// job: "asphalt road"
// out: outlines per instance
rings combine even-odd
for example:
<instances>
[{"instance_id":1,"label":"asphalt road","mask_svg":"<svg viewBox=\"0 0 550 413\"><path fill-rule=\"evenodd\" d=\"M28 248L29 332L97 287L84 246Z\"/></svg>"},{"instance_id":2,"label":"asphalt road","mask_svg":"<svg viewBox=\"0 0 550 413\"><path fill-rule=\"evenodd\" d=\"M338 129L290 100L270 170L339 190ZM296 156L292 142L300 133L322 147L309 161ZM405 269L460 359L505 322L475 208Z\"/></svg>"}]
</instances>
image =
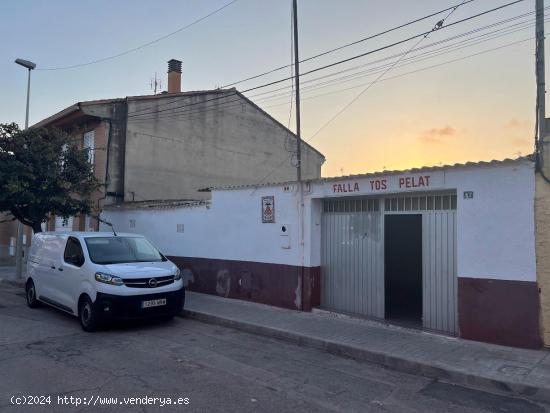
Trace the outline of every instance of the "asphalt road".
<instances>
[{"instance_id":1,"label":"asphalt road","mask_svg":"<svg viewBox=\"0 0 550 413\"><path fill-rule=\"evenodd\" d=\"M274 412L296 411L305 412L351 411L370 412L518 412L527 413L548 411L548 406L525 399L515 398L452 385L385 369L376 365L331 355L323 352L187 319L176 319L169 322L111 326L97 333L84 333L75 318L46 307L32 310L27 307L21 290L0 283L0 412L56 412L60 411L103 412L139 411L146 412L197 411L244 412L251 411ZM12 404L33 401L45 404L19 405ZM169 405L168 400L181 404Z\"/></svg>"}]
</instances>

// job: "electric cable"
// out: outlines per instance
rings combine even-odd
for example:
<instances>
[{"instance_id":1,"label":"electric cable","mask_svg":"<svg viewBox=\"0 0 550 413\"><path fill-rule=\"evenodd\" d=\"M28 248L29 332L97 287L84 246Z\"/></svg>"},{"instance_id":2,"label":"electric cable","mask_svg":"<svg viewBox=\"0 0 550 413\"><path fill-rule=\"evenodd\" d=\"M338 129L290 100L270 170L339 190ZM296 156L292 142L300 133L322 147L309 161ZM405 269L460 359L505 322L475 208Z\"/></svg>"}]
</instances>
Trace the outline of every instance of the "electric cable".
<instances>
[{"instance_id":1,"label":"electric cable","mask_svg":"<svg viewBox=\"0 0 550 413\"><path fill-rule=\"evenodd\" d=\"M320 57L343 49L383 35L419 22L450 10L454 7L452 6L447 8L422 17L412 20L400 25L385 30L366 37L317 54L299 61L300 64ZM261 77L265 76L286 68L290 65L284 65L264 72L257 75L254 75L241 80L230 83L220 87L221 89L228 87ZM468 0L467 3L474 1L475 0Z\"/></svg>"},{"instance_id":2,"label":"electric cable","mask_svg":"<svg viewBox=\"0 0 550 413\"><path fill-rule=\"evenodd\" d=\"M407 72L380 80L379 82L382 82L410 75L416 73L421 72L460 61L519 44L533 39L533 37L528 38L504 44L500 46L488 49L472 54L449 60ZM198 108L186 111L184 113L170 114L162 116L161 119L186 119L195 115L217 110L220 110L220 107L212 105L205 108ZM302 100L308 100L356 89L366 85L369 83L364 83L312 96L303 97ZM246 103L240 96L226 103L240 102L235 104L221 107L224 109L229 109L235 107L240 107ZM143 122L151 120L153 118L142 118L138 119L131 119L130 122ZM288 104L289 103L285 101L284 103L274 104L262 107L265 109Z\"/></svg>"},{"instance_id":3,"label":"electric cable","mask_svg":"<svg viewBox=\"0 0 550 413\"><path fill-rule=\"evenodd\" d=\"M422 39L426 37L434 31L434 29L421 33L381 47L345 59L312 69L306 72L300 74L300 76L304 76L357 59L410 41L418 38ZM516 0L514 1L468 17L437 28L436 30L443 30L447 28L470 20L521 2L525 0ZM135 113L139 111L128 112L128 118L152 114L172 110L203 103L205 102L196 102L191 104L178 106L141 113ZM243 90L241 93L244 93L266 87L286 81L290 80L293 77L288 77L286 78L277 80ZM209 100L224 99L226 95Z\"/></svg>"},{"instance_id":4,"label":"electric cable","mask_svg":"<svg viewBox=\"0 0 550 413\"><path fill-rule=\"evenodd\" d=\"M467 39L445 47L448 50L444 50L436 54L434 52L443 48L417 55L408 59L402 59L402 62L407 62L399 64L399 67L408 65L434 57L461 49L470 46L481 43L482 41L486 41L495 39L504 35L510 34L518 29L524 29L529 27L520 27L509 31L510 27L506 27L498 30L508 30L506 33L502 33L489 38L487 36L498 31L496 31L478 36L474 38ZM204 103L205 107L201 108L182 110L167 114L162 116L162 118L178 117L185 117L181 115L196 112L203 112L207 111L211 109L218 109L224 107L232 107L230 106L226 106L230 103L237 102L242 102L234 106L239 106L243 103L241 96L236 96L234 99L228 100L217 105L206 105L208 101L220 99L217 97L213 98L202 101L196 103ZM343 83L348 81L355 80L361 77L367 77L373 75L368 73L360 76L356 76L355 78L348 80L333 79L330 84L325 85L321 84L308 86L305 87L304 90L306 94L316 89L332 86L337 83ZM280 98L282 96L286 96L287 93L272 96L268 96L255 100L257 102ZM368 72L375 72L381 70L388 65L383 65L381 66L375 67L368 70ZM229 92L222 97L228 97L234 94L237 95L237 92ZM350 88L342 89L342 91L353 89L361 85L357 85ZM429 52L431 55L420 59L417 57L425 55ZM485 39L479 40L474 43L472 41L481 37L486 37ZM138 118L141 120L152 119L150 116L146 118ZM260 94L255 94L257 95L247 96L248 100L249 99ZM448 39L450 39L458 37L462 37L462 35L457 35L459 36L454 36ZM463 58L453 59L451 61L463 60ZM463 45L459 47L455 47L458 43ZM375 61L378 62L383 60L387 60L387 58L386 58ZM413 73L417 72L424 69L412 71ZM334 92L324 93L323 95L330 94ZM304 82L305 83L311 82L309 80ZM435 42L434 44L438 44L441 42ZM469 42L469 43L464 45L464 42ZM479 30L475 30L470 32L475 32ZM139 119L134 119L135 122ZM454 47L456 48L452 49L448 49ZM440 64L433 66L438 66L442 64ZM316 96L322 96L321 94ZM161 116L155 117L160 118ZM491 49L487 51L494 50ZM422 48L418 48L419 50ZM431 66L427 67L430 68Z\"/></svg>"},{"instance_id":5,"label":"electric cable","mask_svg":"<svg viewBox=\"0 0 550 413\"><path fill-rule=\"evenodd\" d=\"M46 71L65 70L77 68L92 65L121 57L123 56L155 44L187 29L199 23L213 15L219 13L239 0L232 0L219 8L196 20L183 26L172 32L155 39L146 43L113 55L98 59L83 63L65 66L45 68L36 68L37 71Z\"/></svg>"},{"instance_id":6,"label":"electric cable","mask_svg":"<svg viewBox=\"0 0 550 413\"><path fill-rule=\"evenodd\" d=\"M398 64L424 40L432 33L445 27L446 27L445 22L464 2L463 2L450 11L448 15L436 23L432 29L419 39L417 43L407 50L390 66L379 75L375 80L370 83L363 89L349 102L338 111L314 133L305 141L310 142L323 130L357 101L360 97L382 78Z\"/></svg>"}]
</instances>

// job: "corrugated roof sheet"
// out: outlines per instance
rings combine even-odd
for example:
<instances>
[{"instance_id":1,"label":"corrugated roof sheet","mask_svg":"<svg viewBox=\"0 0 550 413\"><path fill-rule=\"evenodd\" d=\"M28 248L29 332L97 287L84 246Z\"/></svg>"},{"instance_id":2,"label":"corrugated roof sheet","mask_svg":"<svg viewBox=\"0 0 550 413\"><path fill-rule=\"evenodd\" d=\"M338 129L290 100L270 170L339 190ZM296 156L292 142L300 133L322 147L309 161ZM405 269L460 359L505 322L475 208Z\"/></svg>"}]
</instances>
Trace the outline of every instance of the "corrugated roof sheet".
<instances>
[{"instance_id":1,"label":"corrugated roof sheet","mask_svg":"<svg viewBox=\"0 0 550 413\"><path fill-rule=\"evenodd\" d=\"M121 204L109 205L102 208L105 210L121 210L154 209L163 209L180 208L202 206L210 205L210 201L206 200L149 200L147 201L143 201L125 202Z\"/></svg>"},{"instance_id":2,"label":"corrugated roof sheet","mask_svg":"<svg viewBox=\"0 0 550 413\"><path fill-rule=\"evenodd\" d=\"M429 166L399 170L386 170L359 174L320 178L306 181L312 183L327 182L354 179L409 173L418 173L436 171L457 168L482 167L503 165L504 164L526 162L534 162L533 154L516 158L508 158L501 160L497 160L470 162L436 166ZM256 184L249 184L222 186L218 186L202 189L202 191L223 190L236 190L240 189L264 187L275 186L283 186L297 183L297 181L286 181L282 182L276 182Z\"/></svg>"}]
</instances>

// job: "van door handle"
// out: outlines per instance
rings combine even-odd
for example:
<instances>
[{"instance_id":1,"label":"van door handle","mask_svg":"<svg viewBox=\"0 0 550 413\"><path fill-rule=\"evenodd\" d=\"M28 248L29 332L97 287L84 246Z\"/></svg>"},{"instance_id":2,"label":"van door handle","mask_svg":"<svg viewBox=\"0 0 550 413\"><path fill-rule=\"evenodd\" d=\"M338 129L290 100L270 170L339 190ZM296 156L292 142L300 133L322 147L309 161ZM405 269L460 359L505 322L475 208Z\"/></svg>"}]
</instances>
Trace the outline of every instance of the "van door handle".
<instances>
[{"instance_id":1,"label":"van door handle","mask_svg":"<svg viewBox=\"0 0 550 413\"><path fill-rule=\"evenodd\" d=\"M55 269L55 266L51 266L51 269Z\"/></svg>"},{"instance_id":2,"label":"van door handle","mask_svg":"<svg viewBox=\"0 0 550 413\"><path fill-rule=\"evenodd\" d=\"M61 267L58 268L59 271L63 271L63 268Z\"/></svg>"}]
</instances>

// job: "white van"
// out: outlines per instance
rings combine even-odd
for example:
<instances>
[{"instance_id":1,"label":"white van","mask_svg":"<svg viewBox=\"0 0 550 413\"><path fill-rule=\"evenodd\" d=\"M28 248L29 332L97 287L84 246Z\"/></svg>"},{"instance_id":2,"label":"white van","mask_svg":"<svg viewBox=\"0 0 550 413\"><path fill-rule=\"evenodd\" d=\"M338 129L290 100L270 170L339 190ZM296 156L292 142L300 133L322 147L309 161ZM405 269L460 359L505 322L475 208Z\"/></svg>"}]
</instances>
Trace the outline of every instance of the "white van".
<instances>
[{"instance_id":1,"label":"white van","mask_svg":"<svg viewBox=\"0 0 550 413\"><path fill-rule=\"evenodd\" d=\"M182 312L185 296L185 292L179 269L152 245L145 237L134 234L116 234L109 232L69 232L63 233L45 232L34 235L28 259L26 282L26 296L28 305L32 308L44 303L79 317L82 328L86 331L94 331L104 318L113 318L172 317Z\"/></svg>"}]
</instances>

